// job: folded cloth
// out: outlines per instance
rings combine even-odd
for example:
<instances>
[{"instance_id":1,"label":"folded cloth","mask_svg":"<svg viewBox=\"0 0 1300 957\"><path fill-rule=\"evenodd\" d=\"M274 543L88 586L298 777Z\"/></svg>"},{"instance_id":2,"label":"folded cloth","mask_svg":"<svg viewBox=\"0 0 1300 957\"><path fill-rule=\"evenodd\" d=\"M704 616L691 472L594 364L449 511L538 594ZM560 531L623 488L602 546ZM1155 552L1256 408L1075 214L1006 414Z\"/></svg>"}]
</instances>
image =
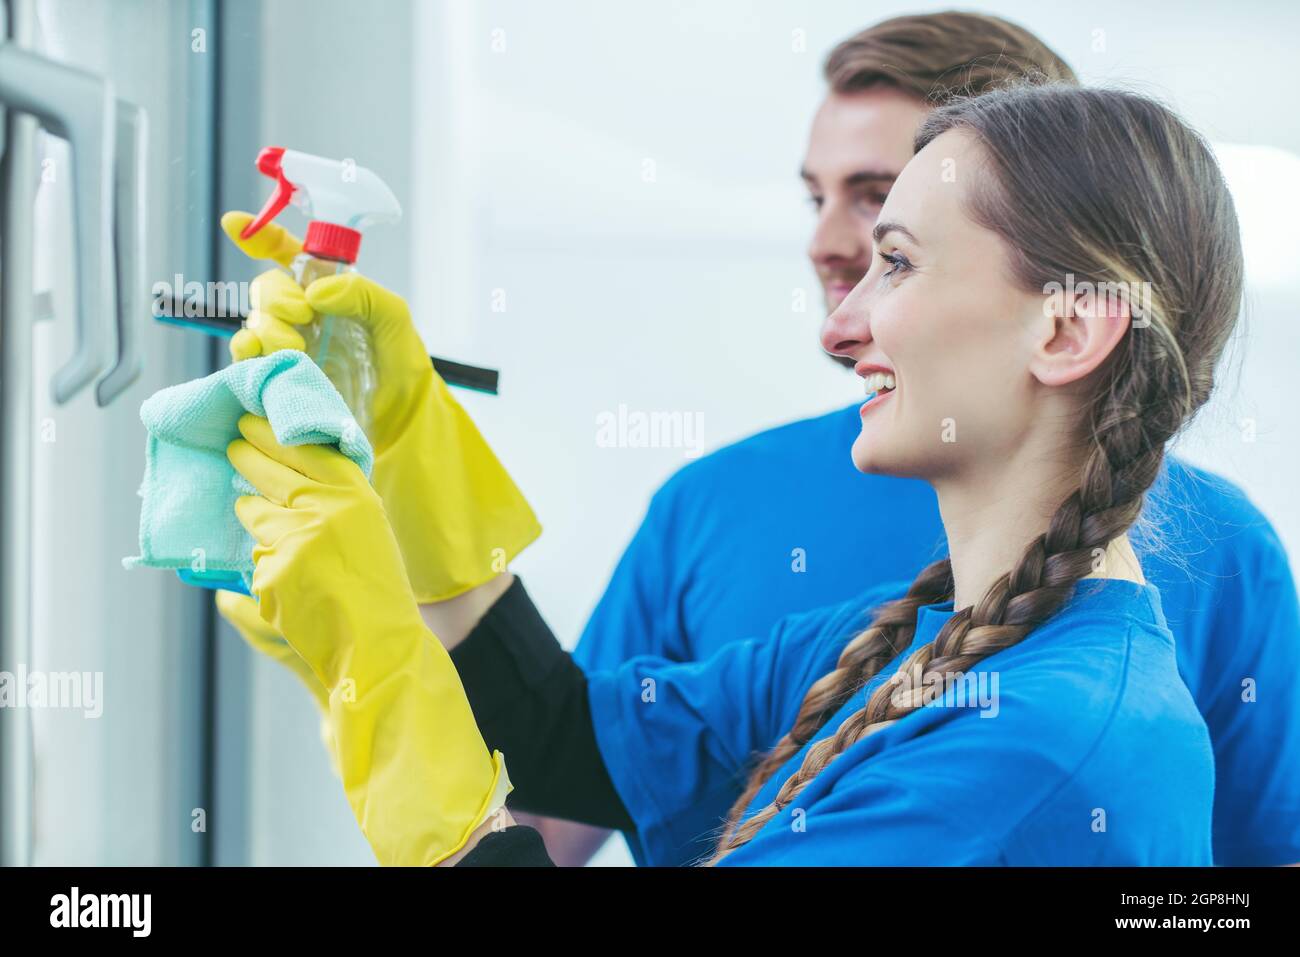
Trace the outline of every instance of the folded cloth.
<instances>
[{"instance_id":1,"label":"folded cloth","mask_svg":"<svg viewBox=\"0 0 1300 957\"><path fill-rule=\"evenodd\" d=\"M247 411L267 418L277 439L284 445L334 444L370 477L374 458L370 444L338 392L312 360L302 352L284 350L265 357L243 360L207 377L163 389L144 401L140 415L148 433L145 473L141 488L140 555L124 559L122 565L174 569L189 583L247 591L252 581L254 541L237 520L233 506L238 496L258 492L228 463L226 445L240 436L237 421Z\"/></svg>"}]
</instances>

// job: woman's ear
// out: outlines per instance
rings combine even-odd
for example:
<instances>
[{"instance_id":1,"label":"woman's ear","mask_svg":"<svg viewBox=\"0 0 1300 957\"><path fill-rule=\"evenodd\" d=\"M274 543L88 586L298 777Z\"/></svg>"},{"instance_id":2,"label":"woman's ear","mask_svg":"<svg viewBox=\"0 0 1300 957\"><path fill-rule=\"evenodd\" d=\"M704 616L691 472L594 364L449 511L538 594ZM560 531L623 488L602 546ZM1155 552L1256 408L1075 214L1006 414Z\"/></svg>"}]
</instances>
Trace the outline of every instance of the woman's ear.
<instances>
[{"instance_id":1,"label":"woman's ear","mask_svg":"<svg viewBox=\"0 0 1300 957\"><path fill-rule=\"evenodd\" d=\"M1119 344L1132 323L1129 303L1114 291L1094 290L1091 284L1079 283L1077 288L1049 297L1044 303L1044 314L1049 321L1035 326L1043 331L1031 357L1029 372L1042 384L1052 386L1061 386L1083 379L1099 367Z\"/></svg>"}]
</instances>

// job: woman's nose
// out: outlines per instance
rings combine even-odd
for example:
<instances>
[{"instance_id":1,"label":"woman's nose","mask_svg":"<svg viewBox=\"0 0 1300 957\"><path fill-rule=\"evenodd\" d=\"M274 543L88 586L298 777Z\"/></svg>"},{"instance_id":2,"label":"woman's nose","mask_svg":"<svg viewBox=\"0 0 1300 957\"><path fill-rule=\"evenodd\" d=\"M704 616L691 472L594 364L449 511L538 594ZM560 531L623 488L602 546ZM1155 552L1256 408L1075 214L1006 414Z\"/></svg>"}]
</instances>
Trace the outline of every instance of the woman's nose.
<instances>
[{"instance_id":1,"label":"woman's nose","mask_svg":"<svg viewBox=\"0 0 1300 957\"><path fill-rule=\"evenodd\" d=\"M866 282L864 278L823 322L820 338L823 350L833 355L855 356L872 340L869 319L868 297L865 291Z\"/></svg>"}]
</instances>

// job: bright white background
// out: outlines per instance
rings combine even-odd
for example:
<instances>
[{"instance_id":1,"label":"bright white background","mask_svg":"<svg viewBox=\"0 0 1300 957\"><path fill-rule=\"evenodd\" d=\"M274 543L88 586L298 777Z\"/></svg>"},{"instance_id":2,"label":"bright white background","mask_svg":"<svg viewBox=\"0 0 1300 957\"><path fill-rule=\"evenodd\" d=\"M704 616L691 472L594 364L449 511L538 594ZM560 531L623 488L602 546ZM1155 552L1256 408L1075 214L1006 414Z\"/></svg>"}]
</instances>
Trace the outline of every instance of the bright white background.
<instances>
[{"instance_id":1,"label":"bright white background","mask_svg":"<svg viewBox=\"0 0 1300 957\"><path fill-rule=\"evenodd\" d=\"M597 415L619 409L699 414L707 450L776 423L834 408L860 394L853 380L818 353L819 295L803 253L812 222L797 175L809 121L821 95L820 60L836 41L883 17L926 9L838 0L605 3L572 0L453 2L279 0L262 8L259 27L244 38L263 75L256 146L273 143L358 161L385 176L408 210L404 222L368 238L359 267L409 297L430 351L500 367L502 396L464 400L539 511L546 534L516 565L562 641L573 643L655 487L684 463L688 449L604 449L596 443ZM1188 455L1238 480L1273 519L1293 555L1300 553L1300 505L1293 499L1300 433L1292 381L1300 363L1300 261L1293 229L1300 212L1300 125L1292 96L1300 5L1289 3L1008 3L969 5L1015 20L1037 32L1089 82L1117 83L1161 96L1219 145L1239 202L1251 276L1249 321L1230 377L1188 445ZM315 713L293 679L259 661L253 691L252 862L370 862L315 740ZM802 290L808 311L791 309Z\"/></svg>"}]
</instances>

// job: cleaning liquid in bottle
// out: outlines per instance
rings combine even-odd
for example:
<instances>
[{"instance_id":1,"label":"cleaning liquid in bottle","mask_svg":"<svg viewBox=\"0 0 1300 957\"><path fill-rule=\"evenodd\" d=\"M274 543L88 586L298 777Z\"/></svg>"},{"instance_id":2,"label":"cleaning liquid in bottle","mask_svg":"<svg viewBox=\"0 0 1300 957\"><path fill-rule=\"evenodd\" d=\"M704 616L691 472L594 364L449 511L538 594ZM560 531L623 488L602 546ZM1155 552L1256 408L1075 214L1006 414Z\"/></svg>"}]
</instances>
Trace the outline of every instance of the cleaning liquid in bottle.
<instances>
[{"instance_id":1,"label":"cleaning liquid in bottle","mask_svg":"<svg viewBox=\"0 0 1300 957\"><path fill-rule=\"evenodd\" d=\"M369 436L371 429L370 400L377 382L370 333L360 321L347 317L327 315L319 317L300 329L305 345L305 350L331 381L353 413L359 427ZM318 278L346 271L355 271L350 265L314 256L305 252L295 258L291 270L296 280L304 289Z\"/></svg>"},{"instance_id":2,"label":"cleaning liquid in bottle","mask_svg":"<svg viewBox=\"0 0 1300 957\"><path fill-rule=\"evenodd\" d=\"M267 147L259 153L256 166L260 172L276 181L276 189L262 210L240 235L249 239L291 203L310 218L301 253L294 260L290 271L303 289L319 278L355 269L363 230L377 223L398 222L402 209L390 189L375 173L348 160L338 161L277 147ZM364 432L371 433L371 399L377 384L372 341L364 324L352 317L321 315L300 329L307 353L333 383Z\"/></svg>"}]
</instances>

